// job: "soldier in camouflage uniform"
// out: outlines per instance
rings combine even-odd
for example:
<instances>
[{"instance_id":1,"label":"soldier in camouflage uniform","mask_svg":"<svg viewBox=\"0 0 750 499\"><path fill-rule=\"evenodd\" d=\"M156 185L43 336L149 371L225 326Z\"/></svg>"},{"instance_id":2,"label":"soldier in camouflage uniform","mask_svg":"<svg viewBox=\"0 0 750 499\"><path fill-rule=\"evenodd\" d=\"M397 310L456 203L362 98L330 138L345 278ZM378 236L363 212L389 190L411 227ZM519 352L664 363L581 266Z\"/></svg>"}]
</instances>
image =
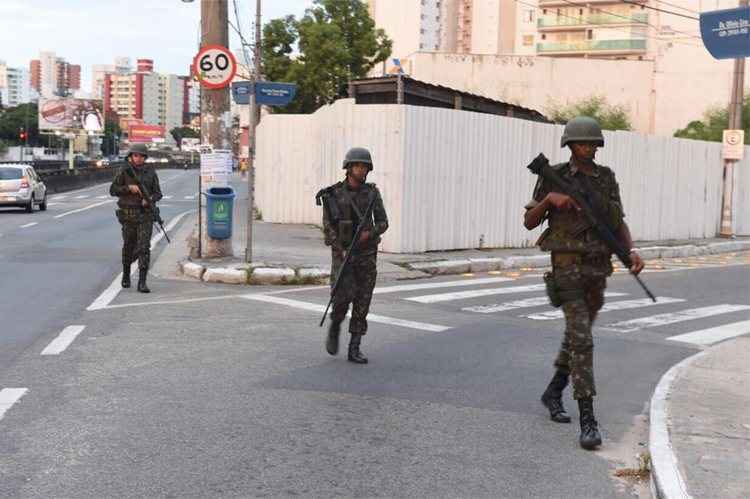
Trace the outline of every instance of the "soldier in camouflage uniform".
<instances>
[{"instance_id":1,"label":"soldier in camouflage uniform","mask_svg":"<svg viewBox=\"0 0 750 499\"><path fill-rule=\"evenodd\" d=\"M607 277L612 274L611 251L579 212L579 207L573 198L555 191L539 176L531 201L526 206L524 225L529 231L548 219L549 225L537 242L542 250L551 252L552 272L545 275L548 293L553 306L562 306L566 325L563 341L554 364L556 372L541 398L553 421L567 423L571 421L563 406L561 396L570 376L573 386L573 397L578 401L581 431L579 442L583 448L591 450L602 444L593 409L593 398L596 394L593 369L593 348L592 325L603 304ZM561 147L569 146L572 153L571 161L553 166L564 180L578 185L589 194L593 209L602 215L624 248L630 251L633 263L631 270L637 274L643 269L643 261L634 250L629 229L625 221L618 185L613 170L593 162L597 147L603 147L604 139L599 124L589 117L578 117L569 121L562 136Z\"/></svg>"},{"instance_id":2,"label":"soldier in camouflage uniform","mask_svg":"<svg viewBox=\"0 0 750 499\"><path fill-rule=\"evenodd\" d=\"M337 355L341 323L345 318L351 302L352 314L349 326L351 337L348 352L348 361L364 365L368 360L360 350L361 339L367 332L367 317L377 274L376 266L378 245L382 234L388 229L388 221L381 195L375 184L365 183L367 175L374 168L369 150L362 148L354 148L347 152L343 165L347 173L344 180L321 190L319 194L325 201L323 205L323 225L326 245L332 248L331 287L341 267L347 251L353 251L332 304L331 321L326 342L326 349L329 354ZM365 224L357 242L351 241L360 223ZM362 219L371 200L375 200L372 211L366 220Z\"/></svg>"},{"instance_id":3,"label":"soldier in camouflage uniform","mask_svg":"<svg viewBox=\"0 0 750 499\"><path fill-rule=\"evenodd\" d=\"M138 259L139 272L138 291L144 293L150 293L146 281L150 260L150 243L153 225L153 219L151 210L147 208L148 204L132 176L123 168L117 173L110 187L110 194L119 198L116 214L122 228L123 245L122 252L122 260L123 268L122 287L127 288L131 287L130 275L131 263ZM144 144L135 144L130 149L126 159L132 166L135 173L140 181L152 196L152 202L155 203L162 198L158 177L153 168L146 167L147 149Z\"/></svg>"}]
</instances>

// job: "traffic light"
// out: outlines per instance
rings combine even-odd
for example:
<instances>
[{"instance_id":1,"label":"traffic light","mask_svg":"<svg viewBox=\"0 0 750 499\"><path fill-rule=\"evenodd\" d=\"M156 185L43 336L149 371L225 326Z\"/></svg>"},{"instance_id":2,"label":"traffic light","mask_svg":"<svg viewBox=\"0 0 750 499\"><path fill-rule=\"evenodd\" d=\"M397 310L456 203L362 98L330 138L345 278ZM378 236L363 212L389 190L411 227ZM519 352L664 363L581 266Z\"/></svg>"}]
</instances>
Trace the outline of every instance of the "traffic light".
<instances>
[{"instance_id":1,"label":"traffic light","mask_svg":"<svg viewBox=\"0 0 750 499\"><path fill-rule=\"evenodd\" d=\"M22 141L26 140L27 134L22 128L19 133L19 139Z\"/></svg>"}]
</instances>

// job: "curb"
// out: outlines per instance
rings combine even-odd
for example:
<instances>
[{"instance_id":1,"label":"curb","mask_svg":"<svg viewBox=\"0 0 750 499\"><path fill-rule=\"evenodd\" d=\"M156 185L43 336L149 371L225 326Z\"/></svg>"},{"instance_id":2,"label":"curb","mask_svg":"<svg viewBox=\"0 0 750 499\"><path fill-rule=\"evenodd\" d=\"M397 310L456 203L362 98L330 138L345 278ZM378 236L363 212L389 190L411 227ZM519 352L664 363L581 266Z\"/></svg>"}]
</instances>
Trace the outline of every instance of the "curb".
<instances>
[{"instance_id":1,"label":"curb","mask_svg":"<svg viewBox=\"0 0 750 499\"><path fill-rule=\"evenodd\" d=\"M651 487L653 496L662 499L691 499L679 468L677 457L672 448L669 430L668 402L674 381L695 361L707 353L707 351L702 351L683 360L668 370L661 378L654 391L650 404L649 450L651 458Z\"/></svg>"},{"instance_id":2,"label":"curb","mask_svg":"<svg viewBox=\"0 0 750 499\"><path fill-rule=\"evenodd\" d=\"M442 260L426 262L422 261L412 263L407 262L403 265L409 269L423 272L433 275L441 275L486 272L519 268L539 268L548 267L550 262L549 255L543 255L498 257L492 258L474 258L451 260ZM645 259L675 258L725 253L750 250L750 241L730 241L703 245L659 246L637 248L640 255Z\"/></svg>"},{"instance_id":3,"label":"curb","mask_svg":"<svg viewBox=\"0 0 750 499\"><path fill-rule=\"evenodd\" d=\"M183 275L207 282L260 285L303 284L327 284L330 276L330 267L273 267L260 263L230 267L208 267L185 259L177 264ZM408 262L400 264L407 269L431 275L449 275L495 271L522 268L544 268L549 266L549 254L541 255L519 255L504 257L470 258L447 260ZM637 248L640 255L645 259L674 258L717 254L750 250L750 241L728 241L703 245L659 246Z\"/></svg>"},{"instance_id":4,"label":"curb","mask_svg":"<svg viewBox=\"0 0 750 499\"><path fill-rule=\"evenodd\" d=\"M232 284L269 285L300 284L327 284L330 276L330 268L324 267L302 267L298 268L284 267L270 267L262 265L254 264L231 267L209 267L186 260L178 262L178 267L182 275L206 282Z\"/></svg>"}]
</instances>

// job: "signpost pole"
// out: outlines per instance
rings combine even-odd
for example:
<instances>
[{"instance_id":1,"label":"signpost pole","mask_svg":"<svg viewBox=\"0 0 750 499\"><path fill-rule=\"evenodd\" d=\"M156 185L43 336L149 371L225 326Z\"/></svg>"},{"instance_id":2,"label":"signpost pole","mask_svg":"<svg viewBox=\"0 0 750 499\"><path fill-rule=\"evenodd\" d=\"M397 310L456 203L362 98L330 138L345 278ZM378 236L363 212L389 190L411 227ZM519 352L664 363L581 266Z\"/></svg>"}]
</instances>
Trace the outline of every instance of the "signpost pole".
<instances>
[{"instance_id":1,"label":"signpost pole","mask_svg":"<svg viewBox=\"0 0 750 499\"><path fill-rule=\"evenodd\" d=\"M252 234L254 214L255 161L257 145L256 131L257 121L257 115L256 84L260 80L261 66L261 0L256 0L255 40L254 45L254 67L251 81L253 86L253 90L250 95L248 129L249 148L248 161L248 198L245 263L252 263Z\"/></svg>"}]
</instances>

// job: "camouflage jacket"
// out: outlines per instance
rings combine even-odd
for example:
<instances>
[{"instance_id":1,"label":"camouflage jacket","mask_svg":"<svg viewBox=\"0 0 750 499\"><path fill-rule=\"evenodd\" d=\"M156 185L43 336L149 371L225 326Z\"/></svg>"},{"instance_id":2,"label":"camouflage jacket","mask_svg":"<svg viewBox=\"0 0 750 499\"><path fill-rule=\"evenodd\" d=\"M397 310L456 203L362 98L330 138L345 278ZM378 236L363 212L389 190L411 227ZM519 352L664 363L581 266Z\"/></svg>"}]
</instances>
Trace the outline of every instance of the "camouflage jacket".
<instances>
[{"instance_id":1,"label":"camouflage jacket","mask_svg":"<svg viewBox=\"0 0 750 499\"><path fill-rule=\"evenodd\" d=\"M360 253L365 254L377 252L377 246L381 239L381 235L388 229L388 220L381 195L375 184L366 183L357 190L351 190L346 181L342 181L326 188L321 191L326 193L326 200L323 204L323 224L325 240L325 244L338 251L342 251L350 247L352 239L360 221L360 216L364 214L373 195L374 203L371 215L364 221L365 225L364 230L371 230L371 237L365 244L357 247Z\"/></svg>"},{"instance_id":2,"label":"camouflage jacket","mask_svg":"<svg viewBox=\"0 0 750 499\"><path fill-rule=\"evenodd\" d=\"M129 192L129 186L136 184L135 180L127 173L125 168L121 168L114 178L110 187L110 196L118 196L118 206L121 208L127 208L140 207L142 199L139 195L134 195ZM153 202L159 201L162 197L158 176L153 168L144 166L132 168L141 182L148 190L152 197Z\"/></svg>"},{"instance_id":3,"label":"camouflage jacket","mask_svg":"<svg viewBox=\"0 0 750 499\"><path fill-rule=\"evenodd\" d=\"M545 216L548 220L549 226L542 234L537 243L543 251L555 251L608 254L612 252L596 233L581 214L574 210L558 210L552 207ZM624 214L618 185L613 171L606 166L596 165L589 176L581 172L571 163L563 163L552 166L564 180L586 186L585 192L591 192L594 199L590 199L592 206L608 223L614 233L623 222ZM532 199L524 208L531 209L543 200L550 191L555 191L540 176L535 187Z\"/></svg>"}]
</instances>

